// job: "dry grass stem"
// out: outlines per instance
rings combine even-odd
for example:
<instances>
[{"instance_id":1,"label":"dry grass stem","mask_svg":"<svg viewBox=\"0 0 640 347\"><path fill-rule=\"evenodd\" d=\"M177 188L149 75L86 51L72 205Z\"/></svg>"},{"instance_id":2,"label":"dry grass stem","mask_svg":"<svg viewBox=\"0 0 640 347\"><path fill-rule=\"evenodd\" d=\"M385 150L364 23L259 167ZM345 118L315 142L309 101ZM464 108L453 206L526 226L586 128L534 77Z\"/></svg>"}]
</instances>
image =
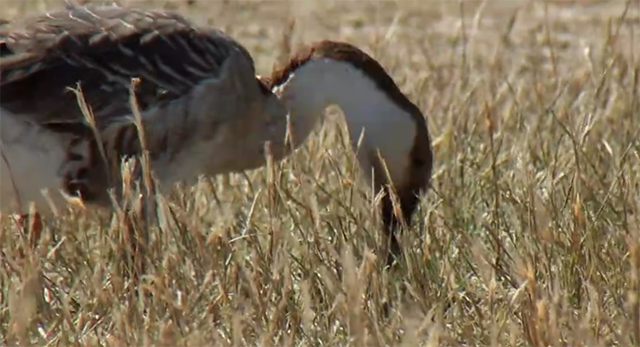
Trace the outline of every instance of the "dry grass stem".
<instances>
[{"instance_id":1,"label":"dry grass stem","mask_svg":"<svg viewBox=\"0 0 640 347\"><path fill-rule=\"evenodd\" d=\"M267 77L272 67L294 51L295 44L321 39L344 39L372 53L427 116L435 153L432 187L421 202L418 215L399 235L404 252L396 267L385 270L376 197L365 184L340 117L329 109L325 125L285 161L274 162L267 147L267 165L257 171L228 175L227 181L205 178L193 186L177 185L170 195L153 197L156 189L147 154L140 115L132 96L135 120L144 156L122 164L122 196L113 196L114 212L59 210L60 218L44 220L41 244L33 249L12 220L2 221L0 264L0 346L152 346L472 346L640 346L640 4L636 1L401 1L135 1L135 6L176 8L195 20L225 29L251 51L259 74ZM1 2L2 18L14 18L64 4L63 0ZM79 92L79 100L91 125L96 123ZM134 286L129 270L142 274Z\"/></svg>"}]
</instances>

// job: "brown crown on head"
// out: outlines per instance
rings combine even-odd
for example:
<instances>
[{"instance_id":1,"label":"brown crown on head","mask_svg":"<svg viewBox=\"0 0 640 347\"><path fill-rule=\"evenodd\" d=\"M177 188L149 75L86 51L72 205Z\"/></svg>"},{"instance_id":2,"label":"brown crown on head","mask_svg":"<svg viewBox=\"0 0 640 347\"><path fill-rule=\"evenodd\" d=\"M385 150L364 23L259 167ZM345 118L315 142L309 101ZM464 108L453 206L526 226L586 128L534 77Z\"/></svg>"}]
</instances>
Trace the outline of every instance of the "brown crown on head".
<instances>
[{"instance_id":1,"label":"brown crown on head","mask_svg":"<svg viewBox=\"0 0 640 347\"><path fill-rule=\"evenodd\" d=\"M280 86L287 82L291 74L308 62L320 59L329 59L348 63L370 78L380 90L409 115L411 116L416 128L416 133L413 146L409 154L411 159L409 170L402 182L394 182L396 192L400 205L403 221L408 225L419 202L419 195L427 190L429 184L433 162L433 156L430 141L430 137L425 118L419 108L408 99L381 65L373 58L358 48L348 43L328 40L324 40L304 47L292 56L288 64L273 71L270 77L262 77L261 82L270 89ZM382 216L385 228L391 238L391 253L397 255L400 249L392 230L400 226L401 220L395 215L391 199L388 193L382 202ZM387 182L384 170L375 152L370 154L376 157L373 161L376 168L376 186L383 187Z\"/></svg>"}]
</instances>

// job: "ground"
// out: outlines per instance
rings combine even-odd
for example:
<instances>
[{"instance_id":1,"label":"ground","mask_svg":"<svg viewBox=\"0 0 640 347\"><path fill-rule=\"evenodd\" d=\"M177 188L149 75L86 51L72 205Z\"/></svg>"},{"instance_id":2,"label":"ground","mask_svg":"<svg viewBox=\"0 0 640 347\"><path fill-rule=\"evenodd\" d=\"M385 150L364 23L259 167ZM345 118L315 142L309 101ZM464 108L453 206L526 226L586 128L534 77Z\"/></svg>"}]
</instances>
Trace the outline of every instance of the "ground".
<instances>
[{"instance_id":1,"label":"ground","mask_svg":"<svg viewBox=\"0 0 640 347\"><path fill-rule=\"evenodd\" d=\"M414 222L401 238L406 257L392 270L383 270L377 215L345 140L339 110L328 111L328 121L297 154L271 167L223 178L203 179L196 187L182 187L162 204L163 226L152 228L145 257L147 274L137 296L122 270L124 241L121 216L70 211L57 220L46 220L40 245L32 252L14 224L5 221L1 235L0 345L155 345L436 346L563 346L640 345L640 140L640 3L632 1L203 1L193 0L179 2L135 1L135 5L178 9L197 21L208 22L231 33L253 53L259 73L268 74L273 65L301 44L324 38L350 41L377 58L426 116L435 153L432 189L424 196ZM2 3L0 17L9 19L59 6L62 2L12 1Z\"/></svg>"}]
</instances>

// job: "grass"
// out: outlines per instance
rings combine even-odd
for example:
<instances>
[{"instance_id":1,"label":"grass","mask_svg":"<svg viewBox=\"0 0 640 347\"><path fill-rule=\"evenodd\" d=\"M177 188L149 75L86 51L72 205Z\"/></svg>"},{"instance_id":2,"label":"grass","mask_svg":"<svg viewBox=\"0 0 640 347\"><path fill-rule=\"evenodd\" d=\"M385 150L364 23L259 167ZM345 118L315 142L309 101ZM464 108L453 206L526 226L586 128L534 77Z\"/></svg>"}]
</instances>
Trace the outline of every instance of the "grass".
<instances>
[{"instance_id":1,"label":"grass","mask_svg":"<svg viewBox=\"0 0 640 347\"><path fill-rule=\"evenodd\" d=\"M291 39L298 44L324 38L348 40L374 55L427 116L436 158L431 191L424 197L414 223L401 237L406 256L397 268L385 272L380 251L379 219L348 146L338 111L328 111L328 122L294 155L282 162L227 179L203 178L195 187L177 187L174 195L160 200L164 220L152 227L145 257L148 275L140 291L151 295L133 296L130 283L122 275L124 241L122 214L68 212L59 220L47 220L41 245L21 258L19 253L29 241L10 223L2 224L0 280L0 345L162 346L245 345L346 346L491 346L640 346L640 40L640 3L619 1L356 2L206 1L161 3L145 1L141 6L169 6L227 30L254 54L259 72L266 75L280 54L288 17L297 19ZM3 2L1 16L10 18L51 7L53 2Z\"/></svg>"}]
</instances>

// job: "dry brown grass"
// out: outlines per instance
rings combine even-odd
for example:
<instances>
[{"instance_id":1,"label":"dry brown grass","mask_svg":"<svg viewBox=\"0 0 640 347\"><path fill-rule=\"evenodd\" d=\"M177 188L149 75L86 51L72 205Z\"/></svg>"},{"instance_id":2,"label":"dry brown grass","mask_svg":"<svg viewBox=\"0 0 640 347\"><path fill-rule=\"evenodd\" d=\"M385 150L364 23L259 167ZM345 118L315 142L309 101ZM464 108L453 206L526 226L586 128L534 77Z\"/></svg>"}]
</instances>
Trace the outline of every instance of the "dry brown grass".
<instances>
[{"instance_id":1,"label":"dry brown grass","mask_svg":"<svg viewBox=\"0 0 640 347\"><path fill-rule=\"evenodd\" d=\"M427 115L436 157L432 190L425 197L413 226L401 236L406 256L397 269L384 272L379 254L376 211L365 188L334 111L328 123L294 156L269 168L231 177L227 185L215 178L202 180L196 187L183 187L161 202L162 224L152 228L145 258L148 272L140 299L130 293L131 284L121 277L122 218L69 212L60 220L48 221L40 247L21 261L17 250L28 241L8 222L1 227L0 343L4 345L142 345L383 346L387 345L598 346L609 345L640 346L640 70L640 3L619 1L504 1L488 2L427 1L423 2L275 1L195 1L169 4L197 19L206 19L234 35L254 54L259 72L266 74L280 55L280 42L290 17L297 18L293 40L298 43L324 38L347 40L362 47L382 62L400 85ZM1 17L15 18L26 11L42 10L53 3L3 1ZM162 6L158 1L135 4Z\"/></svg>"}]
</instances>

